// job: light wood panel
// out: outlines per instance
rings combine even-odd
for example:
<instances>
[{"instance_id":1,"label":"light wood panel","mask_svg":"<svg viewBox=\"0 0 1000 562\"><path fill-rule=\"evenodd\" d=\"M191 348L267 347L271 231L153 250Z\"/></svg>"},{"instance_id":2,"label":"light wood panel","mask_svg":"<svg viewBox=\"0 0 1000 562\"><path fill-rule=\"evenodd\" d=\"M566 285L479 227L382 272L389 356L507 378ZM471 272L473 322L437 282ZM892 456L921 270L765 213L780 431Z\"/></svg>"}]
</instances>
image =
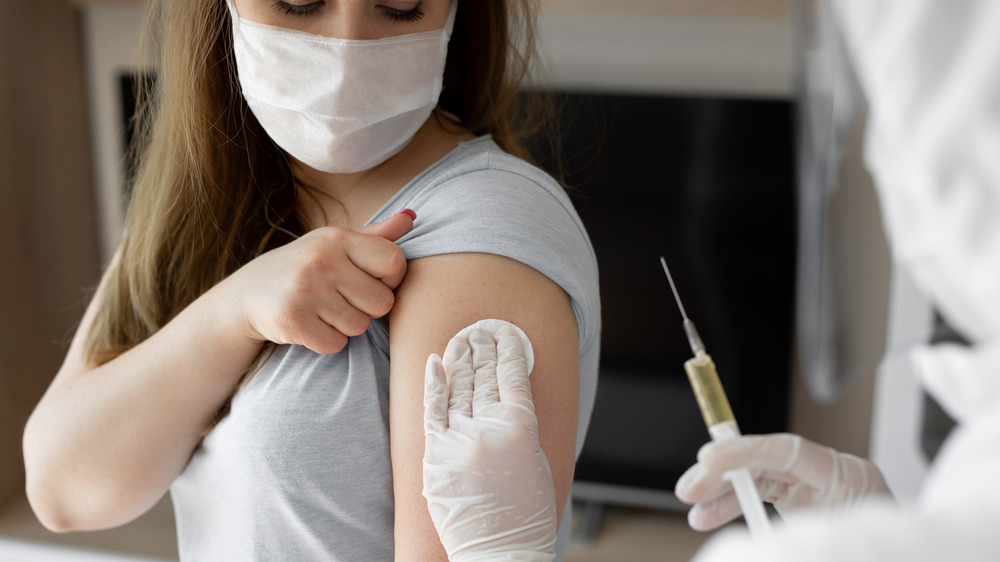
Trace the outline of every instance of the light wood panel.
<instances>
[{"instance_id":1,"label":"light wood panel","mask_svg":"<svg viewBox=\"0 0 1000 562\"><path fill-rule=\"evenodd\" d=\"M35 0L6 3L0 21L0 155L0 330L0 503L23 493L23 465L20 445L24 423L60 364L65 351L64 344L83 311L84 287L96 282L98 267L96 236L78 13L63 0Z\"/></svg>"},{"instance_id":2,"label":"light wood panel","mask_svg":"<svg viewBox=\"0 0 1000 562\"><path fill-rule=\"evenodd\" d=\"M784 18L788 16L788 0L541 0L544 11L579 13L616 14L644 14L670 16L710 16ZM68 0L72 4L80 6L95 5L139 4L142 0Z\"/></svg>"},{"instance_id":3,"label":"light wood panel","mask_svg":"<svg viewBox=\"0 0 1000 562\"><path fill-rule=\"evenodd\" d=\"M581 13L658 15L667 16L706 16L784 18L789 14L788 0L542 0L543 9L547 11Z\"/></svg>"}]
</instances>

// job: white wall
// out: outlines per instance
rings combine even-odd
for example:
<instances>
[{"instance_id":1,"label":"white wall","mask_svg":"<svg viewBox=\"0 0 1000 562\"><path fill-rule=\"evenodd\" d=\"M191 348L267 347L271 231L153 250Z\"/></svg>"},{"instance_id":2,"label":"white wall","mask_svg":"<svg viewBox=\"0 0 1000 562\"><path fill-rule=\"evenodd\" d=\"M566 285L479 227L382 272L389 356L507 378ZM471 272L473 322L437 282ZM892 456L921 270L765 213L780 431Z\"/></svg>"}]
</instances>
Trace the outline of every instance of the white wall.
<instances>
[{"instance_id":1,"label":"white wall","mask_svg":"<svg viewBox=\"0 0 1000 562\"><path fill-rule=\"evenodd\" d=\"M597 13L575 13L552 11L541 14L540 22L541 51L551 83L562 88L643 93L706 94L756 97L790 97L793 93L793 64L791 27L788 19L746 18Z\"/></svg>"},{"instance_id":2,"label":"white wall","mask_svg":"<svg viewBox=\"0 0 1000 562\"><path fill-rule=\"evenodd\" d=\"M144 14L139 2L129 3L94 4L83 9L84 41L88 80L88 89L94 156L94 167L97 189L98 209L101 227L100 236L102 253L106 261L118 243L123 226L124 210L122 203L124 184L122 173L124 147L122 130L121 99L118 80L120 75L133 69L149 69L153 66L149 54L141 51L139 38Z\"/></svg>"}]
</instances>

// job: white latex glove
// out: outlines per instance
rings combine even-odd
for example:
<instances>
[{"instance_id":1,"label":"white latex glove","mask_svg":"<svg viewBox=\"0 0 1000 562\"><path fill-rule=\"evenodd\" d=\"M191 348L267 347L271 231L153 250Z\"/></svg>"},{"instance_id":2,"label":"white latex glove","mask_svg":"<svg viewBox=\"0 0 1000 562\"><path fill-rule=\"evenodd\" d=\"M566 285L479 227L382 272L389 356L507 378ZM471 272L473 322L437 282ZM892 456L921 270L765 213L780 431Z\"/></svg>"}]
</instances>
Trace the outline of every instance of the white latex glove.
<instances>
[{"instance_id":1,"label":"white latex glove","mask_svg":"<svg viewBox=\"0 0 1000 562\"><path fill-rule=\"evenodd\" d=\"M823 509L829 511L856 507L874 496L892 497L879 469L869 461L812 442L794 434L744 435L735 439L708 443L699 450L697 463L688 469L677 482L674 492L681 501L694 505L687 516L690 526L697 530L713 530L740 516L740 509L730 484L722 479L723 472L746 467L754 478L763 501L772 503L784 519L801 509Z\"/></svg>"},{"instance_id":2,"label":"white latex glove","mask_svg":"<svg viewBox=\"0 0 1000 562\"><path fill-rule=\"evenodd\" d=\"M442 361L435 353L428 358L425 374L424 418L425 452L423 463L424 496L432 519L451 561L517 560L547 562L554 559L557 533L557 516L551 471L540 445L524 350L520 334L508 324L496 331L496 340L486 331L473 330L467 340L458 335L449 342Z\"/></svg>"}]
</instances>

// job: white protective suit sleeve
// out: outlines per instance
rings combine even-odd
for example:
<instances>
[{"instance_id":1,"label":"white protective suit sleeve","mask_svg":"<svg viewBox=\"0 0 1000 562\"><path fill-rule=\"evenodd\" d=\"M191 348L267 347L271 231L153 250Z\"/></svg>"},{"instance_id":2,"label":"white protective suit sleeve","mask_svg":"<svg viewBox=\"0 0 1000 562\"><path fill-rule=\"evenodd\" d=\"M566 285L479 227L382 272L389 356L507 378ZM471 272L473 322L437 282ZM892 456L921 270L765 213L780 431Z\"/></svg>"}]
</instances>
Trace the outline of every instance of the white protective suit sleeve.
<instances>
[{"instance_id":1,"label":"white protective suit sleeve","mask_svg":"<svg viewBox=\"0 0 1000 562\"><path fill-rule=\"evenodd\" d=\"M865 152L867 164L875 179L890 245L896 261L911 270L918 284L933 300L947 320L972 343L968 346L948 344L919 348L913 355L915 370L927 389L959 423L936 459L916 505L906 510L884 505L868 505L849 514L812 515L780 529L771 540L753 545L745 533L723 532L709 542L696 558L697 562L809 560L818 562L903 560L921 562L948 560L979 561L1000 559L1000 445L1000 155L1000 2L985 0L834 0L833 7L870 110Z\"/></svg>"},{"instance_id":2,"label":"white protective suit sleeve","mask_svg":"<svg viewBox=\"0 0 1000 562\"><path fill-rule=\"evenodd\" d=\"M949 323L974 344L969 347L943 345L919 349L913 356L918 375L946 410L958 420L1000 398L1000 375L996 371L1000 352L1000 104L1000 1L980 0L835 0L832 6L870 111L865 147L866 162L875 180L893 258L911 271L919 286L929 295Z\"/></svg>"}]
</instances>

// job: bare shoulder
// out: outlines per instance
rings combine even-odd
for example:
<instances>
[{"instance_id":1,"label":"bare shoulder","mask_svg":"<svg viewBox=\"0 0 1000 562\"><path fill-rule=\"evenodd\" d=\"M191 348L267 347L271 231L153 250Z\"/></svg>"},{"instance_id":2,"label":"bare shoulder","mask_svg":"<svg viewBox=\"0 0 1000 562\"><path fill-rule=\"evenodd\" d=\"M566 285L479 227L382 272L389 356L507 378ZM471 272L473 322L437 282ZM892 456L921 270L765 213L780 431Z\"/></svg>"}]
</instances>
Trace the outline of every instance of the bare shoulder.
<instances>
[{"instance_id":1,"label":"bare shoulder","mask_svg":"<svg viewBox=\"0 0 1000 562\"><path fill-rule=\"evenodd\" d=\"M405 386L419 393L422 388L424 363L431 352L441 354L450 338L466 326L485 318L497 318L511 322L520 327L531 341L537 357L531 380L536 402L544 405L548 400L570 410L558 413L564 420L571 416L575 432L579 369L579 344L576 321L569 297L556 283L536 270L515 260L497 255L474 253L457 253L427 257L411 261L404 281L397 291L397 299L390 318L391 377L390 391ZM547 396L549 390L560 395Z\"/></svg>"},{"instance_id":2,"label":"bare shoulder","mask_svg":"<svg viewBox=\"0 0 1000 562\"><path fill-rule=\"evenodd\" d=\"M397 319L406 320L410 311L429 307L449 311L447 315L454 317L454 324L440 326L445 336L444 343L456 332L473 321L482 319L482 314L489 312L506 316L517 317L527 322L536 310L527 305L534 304L547 308L569 307L569 296L553 281L536 270L515 260L491 254L471 253L456 253L426 257L411 261L405 279L397 292L397 301L392 313L393 324Z\"/></svg>"}]
</instances>

